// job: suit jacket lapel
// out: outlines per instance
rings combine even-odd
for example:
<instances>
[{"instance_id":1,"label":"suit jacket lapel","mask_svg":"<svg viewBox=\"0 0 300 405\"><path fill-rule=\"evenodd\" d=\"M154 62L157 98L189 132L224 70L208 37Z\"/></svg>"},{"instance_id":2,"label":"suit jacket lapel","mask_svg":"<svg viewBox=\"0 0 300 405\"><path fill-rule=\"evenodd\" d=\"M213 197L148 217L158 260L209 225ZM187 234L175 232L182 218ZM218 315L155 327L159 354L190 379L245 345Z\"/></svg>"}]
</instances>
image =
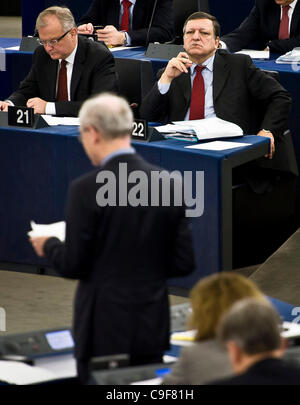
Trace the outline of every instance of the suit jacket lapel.
<instances>
[{"instance_id":1,"label":"suit jacket lapel","mask_svg":"<svg viewBox=\"0 0 300 405\"><path fill-rule=\"evenodd\" d=\"M41 72L41 77L45 78L46 76L47 80L42 80L43 92L43 99L51 101L55 101L56 97L56 88L57 80L58 66L59 62L56 60L52 60L49 55L47 65L45 65L45 67Z\"/></svg>"},{"instance_id":2,"label":"suit jacket lapel","mask_svg":"<svg viewBox=\"0 0 300 405\"><path fill-rule=\"evenodd\" d=\"M74 98L75 92L77 87L80 82L81 76L84 70L85 54L85 47L84 40L82 40L79 36L78 41L78 46L74 61L71 83L71 101L75 99Z\"/></svg>"},{"instance_id":3,"label":"suit jacket lapel","mask_svg":"<svg viewBox=\"0 0 300 405\"><path fill-rule=\"evenodd\" d=\"M297 34L298 34L298 29L300 21L300 1L298 1L296 5L293 13L292 18L290 29L290 34L294 35Z\"/></svg>"},{"instance_id":4,"label":"suit jacket lapel","mask_svg":"<svg viewBox=\"0 0 300 405\"><path fill-rule=\"evenodd\" d=\"M227 64L223 59L221 55L217 51L215 55L214 65L213 76L213 96L214 104L219 96L226 82L230 72Z\"/></svg>"},{"instance_id":5,"label":"suit jacket lapel","mask_svg":"<svg viewBox=\"0 0 300 405\"><path fill-rule=\"evenodd\" d=\"M191 94L191 87L190 68L188 74L183 73L180 77L180 79L179 84L181 94L182 92L183 100L183 104L179 107L181 108L182 106L182 110L180 111L184 112L184 117L190 104Z\"/></svg>"},{"instance_id":6,"label":"suit jacket lapel","mask_svg":"<svg viewBox=\"0 0 300 405\"><path fill-rule=\"evenodd\" d=\"M279 5L277 5L273 0L272 5L270 8L270 14L268 17L268 21L270 21L271 22L269 26L270 30L271 38L278 38L279 28L280 24L281 8Z\"/></svg>"}]
</instances>

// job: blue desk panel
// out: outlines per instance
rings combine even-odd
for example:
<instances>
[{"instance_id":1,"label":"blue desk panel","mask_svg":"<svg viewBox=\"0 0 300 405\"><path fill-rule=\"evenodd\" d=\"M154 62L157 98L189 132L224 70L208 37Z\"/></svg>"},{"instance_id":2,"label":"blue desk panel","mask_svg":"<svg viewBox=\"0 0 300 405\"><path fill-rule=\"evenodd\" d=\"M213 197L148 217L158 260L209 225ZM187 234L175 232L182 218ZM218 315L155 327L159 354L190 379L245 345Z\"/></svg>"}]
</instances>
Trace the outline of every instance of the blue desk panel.
<instances>
[{"instance_id":1,"label":"blue desk panel","mask_svg":"<svg viewBox=\"0 0 300 405\"><path fill-rule=\"evenodd\" d=\"M53 127L36 130L29 130L0 128L0 159L1 163L0 182L0 193L1 197L0 214L1 227L0 238L0 262L5 262L43 266L50 265L45 260L36 257L27 239L27 233L30 229L30 221L33 220L38 223L50 223L64 219L64 210L68 187L71 181L92 168L77 139L78 129L73 127ZM264 155L269 147L268 139L254 136L247 136L238 139L238 142L251 143L251 146L220 152L215 152L185 149L184 146L191 143L171 140L148 143L140 142L133 142L134 147L144 158L169 170L192 171L204 171L204 213L201 217L192 219L193 240L197 263L197 271L192 275L184 279L172 280L171 285L186 288L191 288L199 278L221 270L231 268L231 227L232 223L231 184L231 172L233 167Z\"/></svg>"}]
</instances>

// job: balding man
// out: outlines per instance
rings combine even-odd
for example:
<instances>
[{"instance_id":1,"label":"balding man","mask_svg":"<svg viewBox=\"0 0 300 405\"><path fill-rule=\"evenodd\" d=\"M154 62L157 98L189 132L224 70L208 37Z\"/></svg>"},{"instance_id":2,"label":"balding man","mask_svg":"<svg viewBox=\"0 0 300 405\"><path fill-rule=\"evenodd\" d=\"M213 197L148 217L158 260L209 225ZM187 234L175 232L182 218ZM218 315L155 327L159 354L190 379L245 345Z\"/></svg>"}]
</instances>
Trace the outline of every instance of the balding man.
<instances>
[{"instance_id":1,"label":"balding man","mask_svg":"<svg viewBox=\"0 0 300 405\"><path fill-rule=\"evenodd\" d=\"M50 7L39 14L36 23L36 28L38 32L41 46L36 49L33 59L33 65L28 75L20 85L19 89L10 96L4 102L0 102L0 109L6 112L9 105L25 106L34 108L34 113L64 116L77 116L82 102L92 95L104 91L117 91L117 87L114 60L110 52L103 44L92 42L86 38L78 37L77 30L74 19L69 9L62 7Z\"/></svg>"},{"instance_id":2,"label":"balding man","mask_svg":"<svg viewBox=\"0 0 300 405\"><path fill-rule=\"evenodd\" d=\"M169 347L169 318L167 278L189 274L194 269L194 260L192 242L184 207L171 202L168 206L157 204L151 206L149 179L162 170L143 160L130 145L133 117L131 110L124 99L108 94L104 94L85 102L80 112L80 128L82 144L88 156L97 169L74 181L71 185L67 207L67 218L66 240L64 244L55 238L33 238L31 242L38 255L47 257L62 276L80 280L75 303L74 338L79 377L81 382L86 382L88 375L88 361L91 357L125 353L129 355L131 364L160 362L164 351ZM142 178L144 201L137 194L138 178Z\"/></svg>"}]
</instances>

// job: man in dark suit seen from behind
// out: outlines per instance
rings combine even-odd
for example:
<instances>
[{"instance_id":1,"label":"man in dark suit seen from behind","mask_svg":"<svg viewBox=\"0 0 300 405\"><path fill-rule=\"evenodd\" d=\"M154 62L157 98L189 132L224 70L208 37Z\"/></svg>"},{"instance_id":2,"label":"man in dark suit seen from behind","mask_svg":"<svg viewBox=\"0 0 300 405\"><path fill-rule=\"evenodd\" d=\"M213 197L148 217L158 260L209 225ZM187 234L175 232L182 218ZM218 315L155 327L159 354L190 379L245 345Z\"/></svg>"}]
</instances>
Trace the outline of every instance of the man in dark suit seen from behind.
<instances>
[{"instance_id":1,"label":"man in dark suit seen from behind","mask_svg":"<svg viewBox=\"0 0 300 405\"><path fill-rule=\"evenodd\" d=\"M75 301L74 327L75 353L80 381L86 383L88 376L88 362L91 357L118 354L129 354L131 365L160 362L164 352L169 346L169 311L167 281L168 277L185 276L194 270L193 244L184 207L171 202L168 206L163 204L151 205L151 190L150 180L153 175L160 173L161 169L143 160L130 145L133 122L133 115L125 99L105 93L86 102L80 111L80 128L82 144L86 153L97 169L79 178L71 184L66 211L66 239L64 244L55 238L32 238L31 242L38 255L46 257L64 278L80 279ZM137 193L134 179L139 174L142 179L145 201L137 204L129 199Z\"/></svg>"},{"instance_id":2,"label":"man in dark suit seen from behind","mask_svg":"<svg viewBox=\"0 0 300 405\"><path fill-rule=\"evenodd\" d=\"M180 52L177 57L171 59L164 70L158 72L159 80L144 99L140 111L141 117L155 122L202 119L217 117L236 124L240 126L246 134L255 134L269 138L271 144L269 158L273 157L275 150L274 138L280 137L286 129L291 102L291 98L285 89L273 78L255 67L250 57L246 55L233 55L225 51L218 51L220 30L220 25L214 16L203 12L197 12L188 17L183 27L185 52ZM258 119L262 111L265 113L262 118Z\"/></svg>"},{"instance_id":3,"label":"man in dark suit seen from behind","mask_svg":"<svg viewBox=\"0 0 300 405\"><path fill-rule=\"evenodd\" d=\"M110 51L103 45L78 36L77 30L73 16L68 8L60 7L51 7L40 13L36 22L36 26L41 44L36 50L33 57L33 63L30 71L26 78L21 82L19 89L9 96L7 100L0 102L0 109L6 112L9 105L25 106L33 108L35 114L45 114L63 116L77 116L82 103L92 95L104 91L117 91L117 81L116 77L114 59Z\"/></svg>"},{"instance_id":4,"label":"man in dark suit seen from behind","mask_svg":"<svg viewBox=\"0 0 300 405\"><path fill-rule=\"evenodd\" d=\"M94 26L103 26L103 29L97 29L98 40L105 42L108 46L116 46L120 45L125 46L134 46L139 45L144 46L151 42L158 42L162 43L170 41L174 38L174 27L173 4L172 0L93 0L92 4L85 15L80 19L78 29L81 34L92 34L94 31Z\"/></svg>"},{"instance_id":5,"label":"man in dark suit seen from behind","mask_svg":"<svg viewBox=\"0 0 300 405\"><path fill-rule=\"evenodd\" d=\"M244 48L257 46L260 50L268 49L273 53L283 54L295 48L300 46L300 2L297 0L256 0L255 4L247 18L243 21L239 27L232 32L221 37L222 48L226 48L231 52L236 52Z\"/></svg>"},{"instance_id":6,"label":"man in dark suit seen from behind","mask_svg":"<svg viewBox=\"0 0 300 405\"><path fill-rule=\"evenodd\" d=\"M293 364L282 358L288 344L286 340L281 336L282 329L282 323L277 312L267 300L264 302L251 297L240 301L233 305L221 320L217 334L218 338L227 348L229 357L235 376L214 382L214 385L300 385L300 368Z\"/></svg>"}]
</instances>

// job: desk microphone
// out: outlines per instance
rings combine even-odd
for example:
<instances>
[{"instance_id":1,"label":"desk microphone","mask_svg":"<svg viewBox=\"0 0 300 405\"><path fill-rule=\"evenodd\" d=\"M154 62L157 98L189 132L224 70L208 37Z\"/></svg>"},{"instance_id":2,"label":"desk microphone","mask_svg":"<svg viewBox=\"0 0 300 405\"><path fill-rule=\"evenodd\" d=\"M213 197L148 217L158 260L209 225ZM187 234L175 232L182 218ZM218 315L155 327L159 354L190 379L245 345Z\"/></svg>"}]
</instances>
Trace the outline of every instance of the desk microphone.
<instances>
[{"instance_id":1,"label":"desk microphone","mask_svg":"<svg viewBox=\"0 0 300 405\"><path fill-rule=\"evenodd\" d=\"M157 4L157 0L155 0L155 2L153 8L151 17L149 25L147 32L146 41L146 48L149 44L149 42L150 30L152 26L154 16Z\"/></svg>"}]
</instances>

